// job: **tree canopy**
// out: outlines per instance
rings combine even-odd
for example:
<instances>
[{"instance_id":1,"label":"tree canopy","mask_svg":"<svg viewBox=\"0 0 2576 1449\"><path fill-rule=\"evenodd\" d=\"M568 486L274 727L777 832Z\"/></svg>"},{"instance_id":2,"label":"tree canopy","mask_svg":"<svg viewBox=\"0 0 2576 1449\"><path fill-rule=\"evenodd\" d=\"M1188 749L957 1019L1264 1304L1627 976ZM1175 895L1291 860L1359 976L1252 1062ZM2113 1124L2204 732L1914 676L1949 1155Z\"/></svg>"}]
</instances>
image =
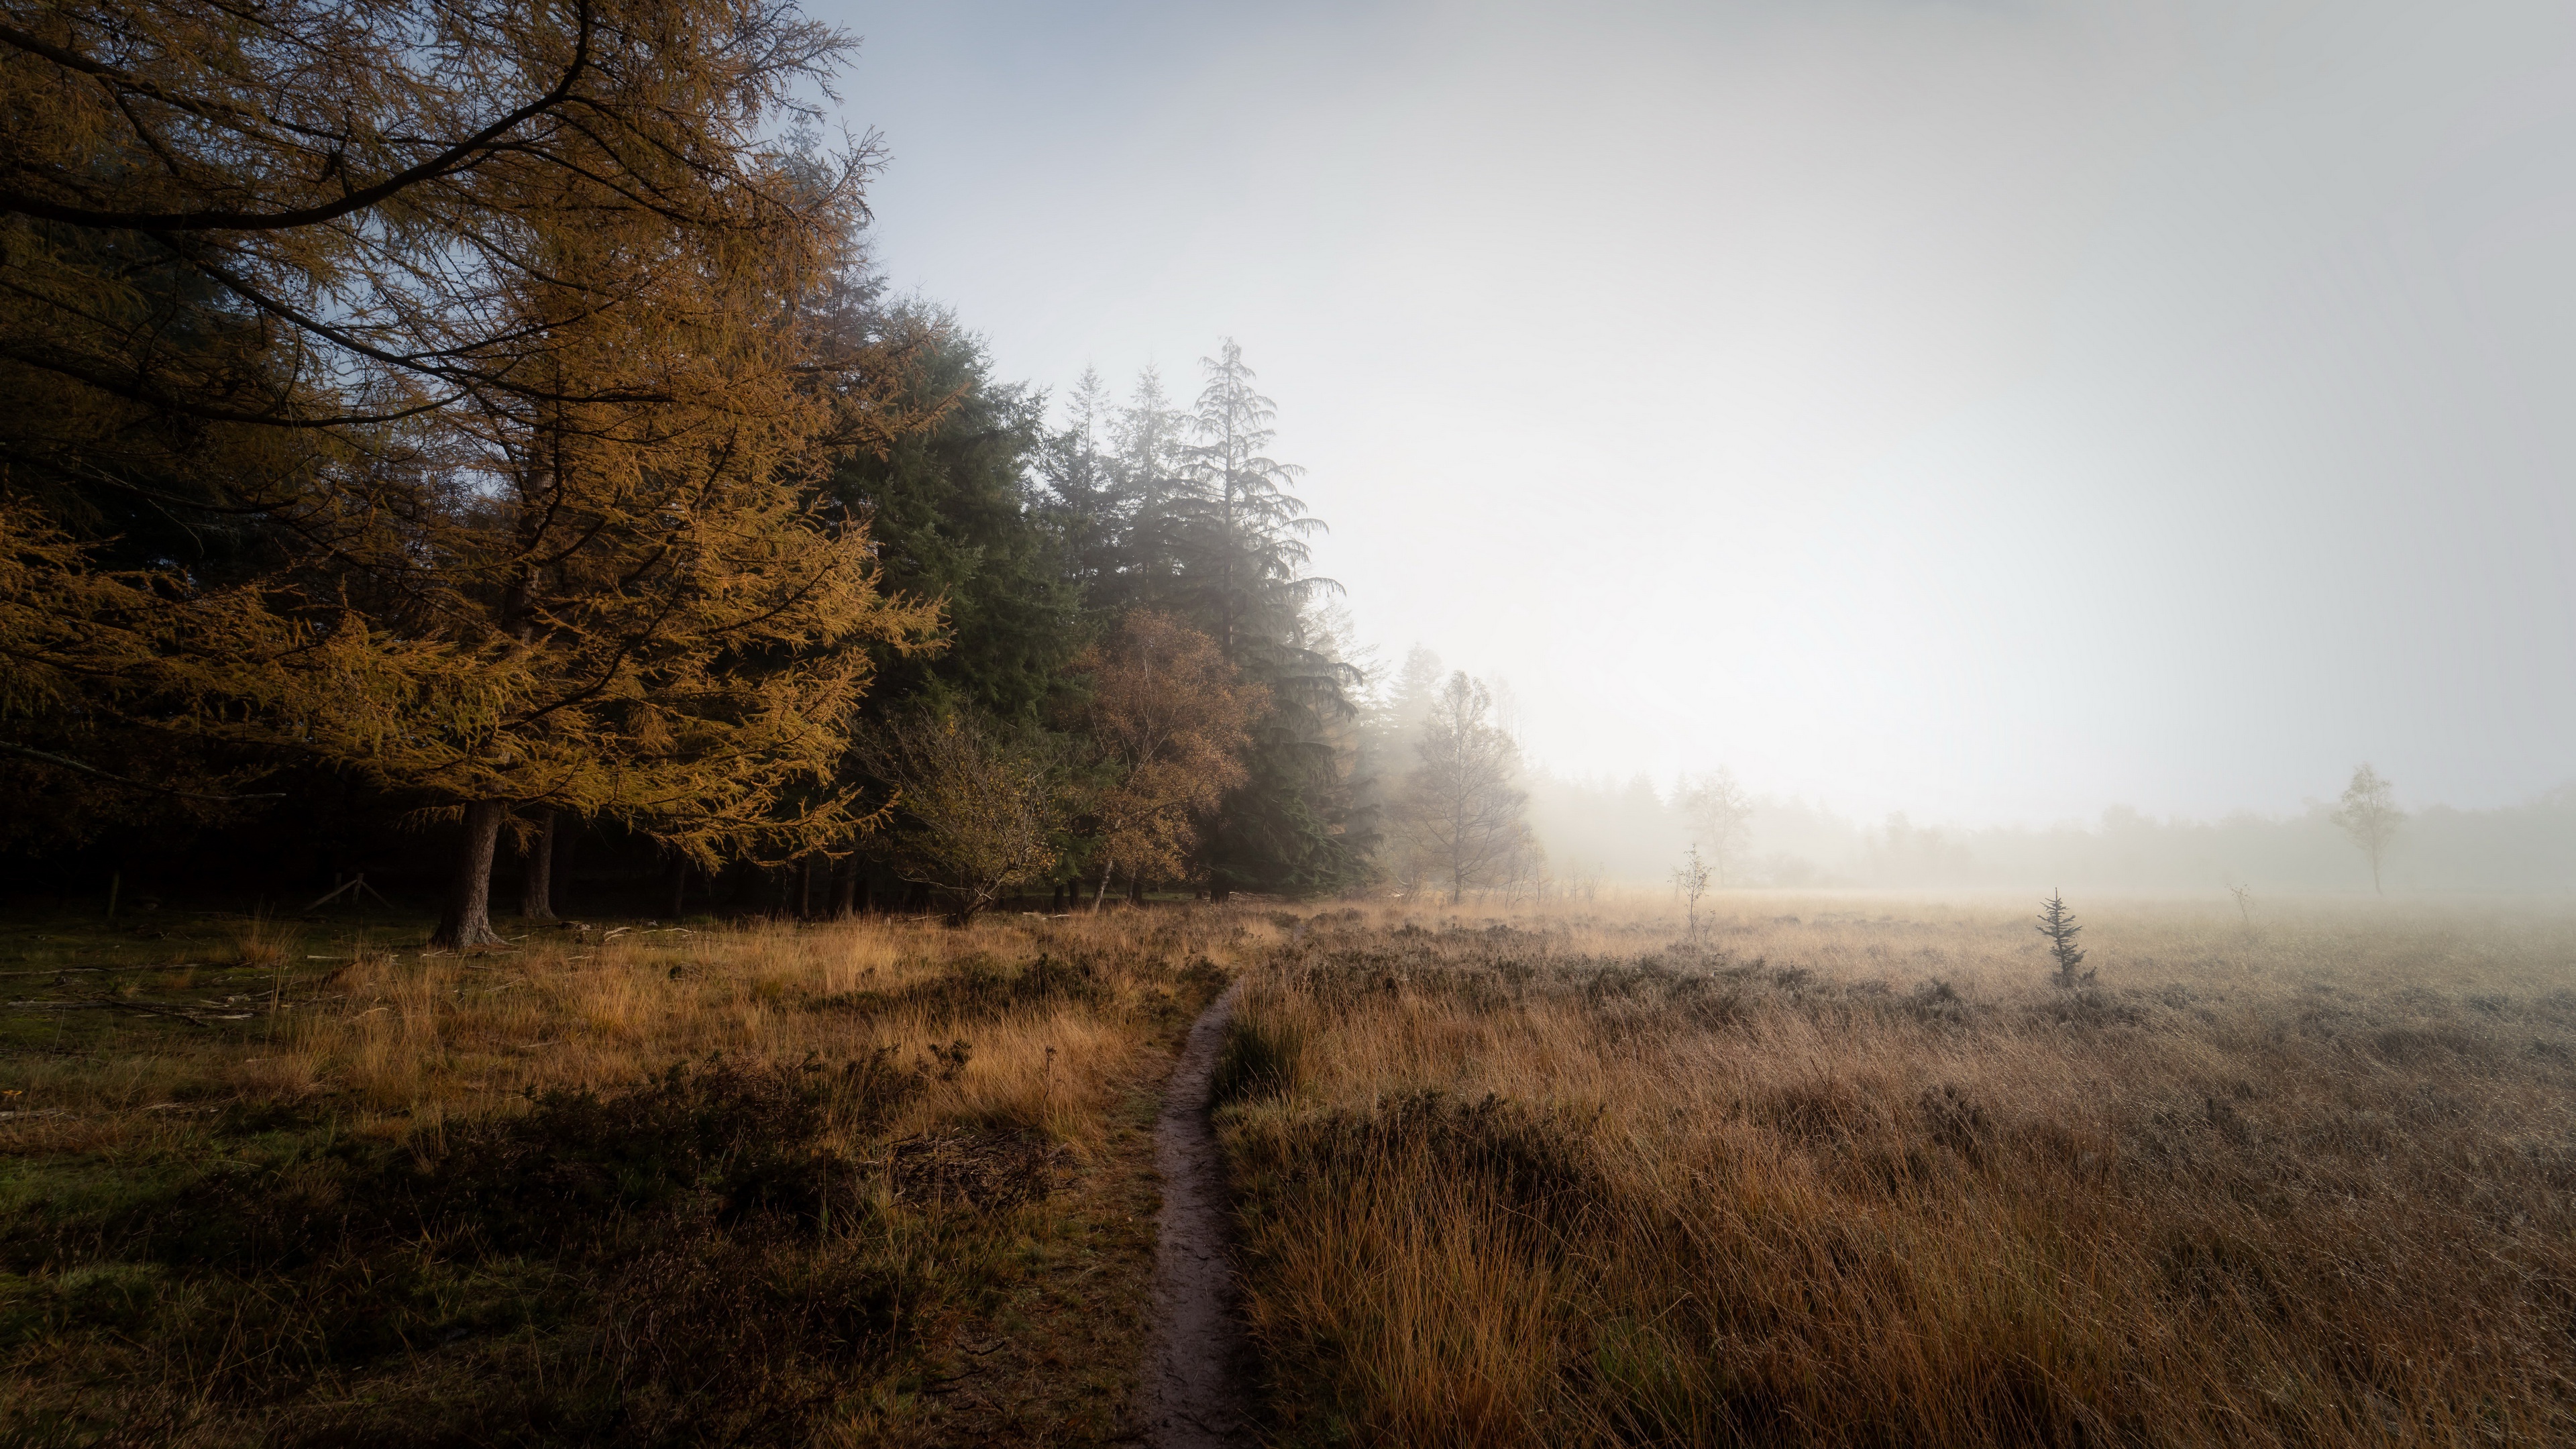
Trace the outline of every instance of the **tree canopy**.
<instances>
[{"instance_id":1,"label":"tree canopy","mask_svg":"<svg viewBox=\"0 0 2576 1449\"><path fill-rule=\"evenodd\" d=\"M935 304L891 299L865 253L871 142L821 143L816 105L853 43L786 0L363 0L232 9L198 0L87 0L16 14L0 34L0 782L45 809L17 812L7 842L42 851L177 820L212 829L321 790L412 822L461 821L440 941L486 941L495 851L526 835L533 903L559 821L621 831L705 872L848 856L890 862L975 908L1030 880L1310 892L1359 884L1372 869L1350 666L1317 609L1339 586L1311 572L1312 518L1241 346L1223 338L1186 407L1148 367L1123 397L1089 371L1061 399L998 376L981 340ZM1016 841L932 868L931 836L1005 818ZM1026 797L999 815L958 806L978 779Z\"/></svg>"}]
</instances>

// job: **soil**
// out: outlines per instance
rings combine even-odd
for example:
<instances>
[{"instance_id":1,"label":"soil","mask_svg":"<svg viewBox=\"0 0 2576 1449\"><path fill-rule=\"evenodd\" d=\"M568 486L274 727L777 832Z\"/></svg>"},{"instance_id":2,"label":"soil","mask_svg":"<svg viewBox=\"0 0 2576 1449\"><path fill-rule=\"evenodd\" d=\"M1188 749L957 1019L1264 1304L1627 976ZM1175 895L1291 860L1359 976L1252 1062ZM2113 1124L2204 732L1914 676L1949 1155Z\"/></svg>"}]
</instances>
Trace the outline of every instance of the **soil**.
<instances>
[{"instance_id":1,"label":"soil","mask_svg":"<svg viewBox=\"0 0 2576 1449\"><path fill-rule=\"evenodd\" d=\"M1241 985L1238 981L1196 1020L1167 1088L1156 1128L1156 1160L1163 1185L1153 1295L1153 1332L1142 1389L1146 1443L1154 1449L1216 1449L1250 1443L1244 1383L1245 1337L1235 1306L1228 1207L1221 1154L1210 1122L1209 1093L1213 1072Z\"/></svg>"}]
</instances>

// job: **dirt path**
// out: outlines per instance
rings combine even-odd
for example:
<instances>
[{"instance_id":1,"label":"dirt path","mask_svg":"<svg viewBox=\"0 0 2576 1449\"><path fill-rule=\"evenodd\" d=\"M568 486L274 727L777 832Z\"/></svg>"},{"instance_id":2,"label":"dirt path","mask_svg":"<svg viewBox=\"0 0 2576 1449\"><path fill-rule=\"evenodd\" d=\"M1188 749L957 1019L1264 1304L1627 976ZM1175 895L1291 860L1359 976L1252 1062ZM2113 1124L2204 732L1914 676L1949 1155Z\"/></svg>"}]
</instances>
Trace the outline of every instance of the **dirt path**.
<instances>
[{"instance_id":1,"label":"dirt path","mask_svg":"<svg viewBox=\"0 0 2576 1449\"><path fill-rule=\"evenodd\" d=\"M1217 1449L1249 1442L1241 1377L1244 1348L1227 1250L1230 1234L1221 1158L1209 1118L1208 1089L1240 988L1238 980L1194 1024L1168 1085L1156 1130L1156 1160L1162 1183L1153 1299L1153 1332L1143 1387L1146 1443L1153 1449Z\"/></svg>"}]
</instances>

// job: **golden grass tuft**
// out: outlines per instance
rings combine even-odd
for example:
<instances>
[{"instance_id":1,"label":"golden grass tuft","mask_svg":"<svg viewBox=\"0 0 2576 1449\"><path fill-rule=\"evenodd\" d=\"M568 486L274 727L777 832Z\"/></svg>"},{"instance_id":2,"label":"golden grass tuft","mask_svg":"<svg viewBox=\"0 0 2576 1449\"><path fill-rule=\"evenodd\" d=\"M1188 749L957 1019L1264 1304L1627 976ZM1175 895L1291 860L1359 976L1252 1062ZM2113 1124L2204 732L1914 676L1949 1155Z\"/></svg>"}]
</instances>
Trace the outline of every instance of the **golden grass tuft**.
<instances>
[{"instance_id":1,"label":"golden grass tuft","mask_svg":"<svg viewBox=\"0 0 2576 1449\"><path fill-rule=\"evenodd\" d=\"M237 968L272 971L284 970L289 966L301 942L301 932L264 914L251 915L234 930L230 941L229 964Z\"/></svg>"}]
</instances>

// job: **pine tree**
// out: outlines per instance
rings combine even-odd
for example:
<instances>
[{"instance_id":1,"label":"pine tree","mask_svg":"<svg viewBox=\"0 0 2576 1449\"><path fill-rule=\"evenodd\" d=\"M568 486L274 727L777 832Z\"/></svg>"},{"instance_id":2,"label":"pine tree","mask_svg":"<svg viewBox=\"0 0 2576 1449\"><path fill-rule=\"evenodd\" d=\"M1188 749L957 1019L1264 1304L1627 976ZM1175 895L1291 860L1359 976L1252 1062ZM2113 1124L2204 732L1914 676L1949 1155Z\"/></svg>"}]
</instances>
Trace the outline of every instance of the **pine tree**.
<instances>
[{"instance_id":1,"label":"pine tree","mask_svg":"<svg viewBox=\"0 0 2576 1449\"><path fill-rule=\"evenodd\" d=\"M1039 510L1054 539L1064 579L1096 606L1112 597L1121 584L1120 573L1132 508L1118 486L1118 471L1107 436L1116 414L1105 383L1095 368L1087 367L1064 398L1065 426L1047 433L1035 464L1046 493Z\"/></svg>"},{"instance_id":2,"label":"pine tree","mask_svg":"<svg viewBox=\"0 0 2576 1449\"><path fill-rule=\"evenodd\" d=\"M1255 729L1248 784L1230 796L1210 846L1218 894L1232 887L1307 893L1347 888L1364 878L1370 838L1357 803L1358 718L1352 695L1360 673L1341 657L1316 605L1342 586L1306 571L1312 557L1306 539L1325 528L1291 489L1304 469L1268 457L1276 414L1233 339L1223 340L1218 357L1202 360L1204 380L1181 461L1187 490L1175 508L1180 571L1178 596L1231 660L1268 689L1274 707Z\"/></svg>"},{"instance_id":3,"label":"pine tree","mask_svg":"<svg viewBox=\"0 0 2576 1449\"><path fill-rule=\"evenodd\" d=\"M2075 921L2058 892L2053 891L2051 897L2044 902L2037 929L2048 938L2055 969L2052 981L2058 987L2071 990L2091 985L2095 979L2095 971L2076 971L2087 953L2075 944L2075 939L2082 929Z\"/></svg>"},{"instance_id":4,"label":"pine tree","mask_svg":"<svg viewBox=\"0 0 2576 1449\"><path fill-rule=\"evenodd\" d=\"M1114 582L1093 597L1094 606L1113 613L1138 605L1169 608L1177 601L1170 595L1178 564L1174 506L1181 494L1179 453L1190 416L1176 408L1165 391L1157 367L1141 369L1128 404L1116 413L1110 426L1115 510L1125 524L1119 547L1124 557Z\"/></svg>"},{"instance_id":5,"label":"pine tree","mask_svg":"<svg viewBox=\"0 0 2576 1449\"><path fill-rule=\"evenodd\" d=\"M929 421L874 448L858 448L838 463L825 486L826 494L869 530L888 591L942 604L945 619L936 653L883 648L877 661L883 677L876 696L886 702L926 695L945 705L961 703L1022 727L1038 722L1064 668L1080 651L1081 588L1068 574L1063 538L1044 515L1048 500L1030 476L1045 455L1043 399L1021 385L996 381L983 343L945 310L912 303L892 308L881 325L886 336L904 340L894 391L897 410Z\"/></svg>"},{"instance_id":6,"label":"pine tree","mask_svg":"<svg viewBox=\"0 0 2576 1449\"><path fill-rule=\"evenodd\" d=\"M1275 403L1258 392L1238 344L1225 338L1218 357L1202 361L1206 380L1190 422L1190 441L1180 449L1182 492L1172 503L1176 551L1181 567L1179 594L1230 661L1280 667L1302 641L1304 609L1319 595L1340 591L1337 583L1305 573L1311 554L1306 539L1325 527L1290 490L1303 468L1271 459L1265 451L1274 439Z\"/></svg>"}]
</instances>

